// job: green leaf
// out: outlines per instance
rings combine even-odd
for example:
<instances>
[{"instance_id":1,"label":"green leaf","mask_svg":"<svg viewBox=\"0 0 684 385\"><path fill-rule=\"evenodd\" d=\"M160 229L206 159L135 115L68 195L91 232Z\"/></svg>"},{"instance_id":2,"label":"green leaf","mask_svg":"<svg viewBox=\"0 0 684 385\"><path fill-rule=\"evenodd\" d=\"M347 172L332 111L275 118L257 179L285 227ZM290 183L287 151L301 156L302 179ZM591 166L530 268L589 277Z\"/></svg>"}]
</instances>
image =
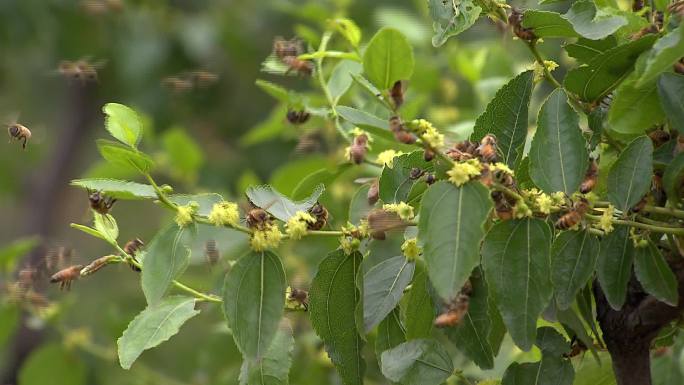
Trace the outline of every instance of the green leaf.
<instances>
[{"instance_id":1,"label":"green leaf","mask_svg":"<svg viewBox=\"0 0 684 385\"><path fill-rule=\"evenodd\" d=\"M405 333L400 318L400 313L398 308L396 308L389 313L383 321L379 323L375 345L375 353L378 358L379 359L382 352L393 348L406 341Z\"/></svg>"},{"instance_id":2,"label":"green leaf","mask_svg":"<svg viewBox=\"0 0 684 385\"><path fill-rule=\"evenodd\" d=\"M16 304L4 302L5 303L0 303L0 346L5 347L10 337L13 336L16 328L19 324L20 320L20 309Z\"/></svg>"},{"instance_id":3,"label":"green leaf","mask_svg":"<svg viewBox=\"0 0 684 385\"><path fill-rule=\"evenodd\" d=\"M429 282L424 262L417 261L413 279L410 291L405 295L406 300L405 313L406 339L410 340L422 338L429 338L432 333L433 323L435 316L434 304L429 292Z\"/></svg>"},{"instance_id":4,"label":"green leaf","mask_svg":"<svg viewBox=\"0 0 684 385\"><path fill-rule=\"evenodd\" d=\"M433 46L438 47L444 44L448 38L457 35L471 27L479 17L482 12L482 8L476 5L470 0L465 0L457 2L437 0L429 0L428 5L431 17L433 21L433 28L435 33L432 39Z\"/></svg>"},{"instance_id":5,"label":"green leaf","mask_svg":"<svg viewBox=\"0 0 684 385\"><path fill-rule=\"evenodd\" d=\"M649 49L655 41L655 35L648 35L638 40L632 41L607 50L596 56L585 66L579 67L568 72L564 81L564 86L567 91L575 94L584 101L595 101L602 98L616 88L623 79L633 70L636 60L641 53Z\"/></svg>"},{"instance_id":6,"label":"green leaf","mask_svg":"<svg viewBox=\"0 0 684 385\"><path fill-rule=\"evenodd\" d=\"M479 268L470 279L473 290L470 297L468 309L460 323L453 327L444 328L444 330L450 341L470 359L482 369L490 369L494 367L494 356L488 340L491 324L490 316L488 310L489 306L488 301L488 289L483 275Z\"/></svg>"},{"instance_id":7,"label":"green leaf","mask_svg":"<svg viewBox=\"0 0 684 385\"><path fill-rule=\"evenodd\" d=\"M111 198L130 200L141 199L147 199L156 198L157 195L153 187L150 185L127 181L112 179L95 178L93 179L77 179L70 182L71 185L97 191L101 191Z\"/></svg>"},{"instance_id":8,"label":"green leaf","mask_svg":"<svg viewBox=\"0 0 684 385\"><path fill-rule=\"evenodd\" d=\"M176 194L168 196L168 199L172 202L180 206L188 205L190 202L194 202L198 204L198 206L196 214L202 216L209 216L214 204L224 201L223 197L216 193L202 193L200 194L191 195L181 194Z\"/></svg>"},{"instance_id":9,"label":"green leaf","mask_svg":"<svg viewBox=\"0 0 684 385\"><path fill-rule=\"evenodd\" d=\"M138 144L142 136L143 128L140 118L134 110L124 105L116 103L108 103L103 107L103 111L106 115L105 124L106 128L114 138L131 147L135 148Z\"/></svg>"},{"instance_id":10,"label":"green leaf","mask_svg":"<svg viewBox=\"0 0 684 385\"><path fill-rule=\"evenodd\" d=\"M96 141L98 149L103 158L109 162L117 165L133 169L141 173L149 173L154 167L154 163L148 155L138 151L119 144L115 142L100 139Z\"/></svg>"},{"instance_id":11,"label":"green leaf","mask_svg":"<svg viewBox=\"0 0 684 385\"><path fill-rule=\"evenodd\" d=\"M448 301L457 295L480 260L478 250L484 235L483 226L489 215L492 205L488 189L478 182L470 182L458 187L446 181L439 181L430 187L424 195L421 204L418 237L423 246L423 253L427 266L430 279L440 297Z\"/></svg>"},{"instance_id":12,"label":"green leaf","mask_svg":"<svg viewBox=\"0 0 684 385\"><path fill-rule=\"evenodd\" d=\"M573 26L576 32L580 35L586 38L595 40L604 38L612 34L621 27L627 24L627 20L623 16L612 15L598 11L593 1L589 0L581 0L573 3L572 7L564 16Z\"/></svg>"},{"instance_id":13,"label":"green leaf","mask_svg":"<svg viewBox=\"0 0 684 385\"><path fill-rule=\"evenodd\" d=\"M415 263L407 261L405 257L402 255L385 260L374 266L364 275L363 280L364 284L363 295L363 302L364 328L367 333L383 320L395 307L401 298L404 290L411 280L415 269Z\"/></svg>"},{"instance_id":14,"label":"green leaf","mask_svg":"<svg viewBox=\"0 0 684 385\"><path fill-rule=\"evenodd\" d=\"M260 360L256 361L245 359L242 365L239 379L241 385L287 385L290 368L292 364L292 353L295 345L292 329L288 324L279 327L269 348Z\"/></svg>"},{"instance_id":15,"label":"green leaf","mask_svg":"<svg viewBox=\"0 0 684 385\"><path fill-rule=\"evenodd\" d=\"M98 231L94 229L83 225L72 223L69 226L75 229L79 230L94 237L107 241L106 237Z\"/></svg>"},{"instance_id":16,"label":"green leaf","mask_svg":"<svg viewBox=\"0 0 684 385\"><path fill-rule=\"evenodd\" d=\"M356 282L356 276L360 268L362 257L358 251L348 255L339 249L332 252L319 264L317 273L312 282L310 293L310 317L312 325L316 333L324 342L328 355L335 366L345 385L362 385L365 367L361 352L363 342L357 331L355 312L357 305L362 300Z\"/></svg>"},{"instance_id":17,"label":"green leaf","mask_svg":"<svg viewBox=\"0 0 684 385\"><path fill-rule=\"evenodd\" d=\"M617 46L617 39L612 35L603 39L597 40L592 40L584 38L580 38L574 43L566 45L564 47L568 55L576 59L580 62L585 64L590 62L594 57L608 50Z\"/></svg>"},{"instance_id":18,"label":"green leaf","mask_svg":"<svg viewBox=\"0 0 684 385\"><path fill-rule=\"evenodd\" d=\"M555 357L545 356L541 361L533 363L524 363L520 364L515 362L509 366L504 374L501 385L573 385L574 373L573 367L570 361Z\"/></svg>"},{"instance_id":19,"label":"green leaf","mask_svg":"<svg viewBox=\"0 0 684 385\"><path fill-rule=\"evenodd\" d=\"M680 23L678 27L656 41L652 48L647 54L645 68L638 79L637 86L641 87L652 82L663 72L670 70L673 64L680 60L684 51L684 23Z\"/></svg>"},{"instance_id":20,"label":"green leaf","mask_svg":"<svg viewBox=\"0 0 684 385\"><path fill-rule=\"evenodd\" d=\"M336 64L331 74L327 84L328 89L335 105L337 104L339 100L347 91L350 87L353 80L351 74L360 74L363 68L361 64L350 60L342 60Z\"/></svg>"},{"instance_id":21,"label":"green leaf","mask_svg":"<svg viewBox=\"0 0 684 385\"><path fill-rule=\"evenodd\" d=\"M274 107L265 119L250 129L243 135L239 138L239 143L243 146L247 147L262 143L277 137L283 132L286 126L284 119L286 116L288 109L285 104L281 104Z\"/></svg>"},{"instance_id":22,"label":"green leaf","mask_svg":"<svg viewBox=\"0 0 684 385\"><path fill-rule=\"evenodd\" d=\"M681 198L682 181L684 180L684 153L679 153L666 168L663 177L663 183L668 200L676 205Z\"/></svg>"},{"instance_id":23,"label":"green leaf","mask_svg":"<svg viewBox=\"0 0 684 385\"><path fill-rule=\"evenodd\" d=\"M655 81L650 81L641 85L637 85L637 80L639 77L636 70L622 82L616 90L608 114L608 122L610 131L620 134L635 136L644 134L650 127L663 121L664 115L659 98ZM641 55L640 61L645 56Z\"/></svg>"},{"instance_id":24,"label":"green leaf","mask_svg":"<svg viewBox=\"0 0 684 385\"><path fill-rule=\"evenodd\" d=\"M255 83L257 86L274 98L293 108L303 108L305 103L305 97L302 95L294 91L285 89L281 86L271 82L261 79L257 79Z\"/></svg>"},{"instance_id":25,"label":"green leaf","mask_svg":"<svg viewBox=\"0 0 684 385\"><path fill-rule=\"evenodd\" d=\"M488 132L496 135L498 148L502 156L501 161L514 168L522 156L522 149L527 134L528 114L529 105L533 87L533 71L525 71L514 78L497 91L496 95L487 106L483 114L479 116L475 123L475 127L470 139L479 142Z\"/></svg>"},{"instance_id":26,"label":"green leaf","mask_svg":"<svg viewBox=\"0 0 684 385\"><path fill-rule=\"evenodd\" d=\"M627 286L631 276L634 256L634 250L633 243L629 236L629 228L626 226L618 226L601 240L597 269L598 280L605 295L611 307L616 310L620 310L626 298Z\"/></svg>"},{"instance_id":27,"label":"green leaf","mask_svg":"<svg viewBox=\"0 0 684 385\"><path fill-rule=\"evenodd\" d=\"M182 274L186 269L190 259L190 250L183 245L182 238L187 229L179 228L176 224L172 224L161 230L152 240L146 249L141 280L143 292L148 304L153 305L159 302L166 293L174 280Z\"/></svg>"},{"instance_id":28,"label":"green leaf","mask_svg":"<svg viewBox=\"0 0 684 385\"><path fill-rule=\"evenodd\" d=\"M454 369L451 357L441 344L435 340L431 339L420 339L409 341L401 344L390 350L383 352L381 356L381 368L384 376L393 381L402 383L404 385L438 385L444 382L452 373Z\"/></svg>"},{"instance_id":29,"label":"green leaf","mask_svg":"<svg viewBox=\"0 0 684 385\"><path fill-rule=\"evenodd\" d=\"M337 18L331 21L338 32L354 47L358 47L361 40L362 34L360 29L353 20L346 18Z\"/></svg>"},{"instance_id":30,"label":"green leaf","mask_svg":"<svg viewBox=\"0 0 684 385\"><path fill-rule=\"evenodd\" d=\"M363 60L363 67L367 78L377 87L382 90L389 90L396 81L410 79L413 72L414 64L413 50L410 44L404 35L398 30L391 28L383 28L371 39L364 53Z\"/></svg>"},{"instance_id":31,"label":"green leaf","mask_svg":"<svg viewBox=\"0 0 684 385\"><path fill-rule=\"evenodd\" d=\"M386 203L397 203L402 201L406 201L413 185L419 182L419 180L410 178L411 171L414 167L423 170L431 170L432 166L430 162L425 162L422 150L398 156L394 158L392 167L384 166L379 181L379 196L382 201Z\"/></svg>"},{"instance_id":32,"label":"green leaf","mask_svg":"<svg viewBox=\"0 0 684 385\"><path fill-rule=\"evenodd\" d=\"M621 27L627 24L627 20L623 16L612 15L598 11L593 1L587 0L581 0L575 2L564 16L554 12L533 10L529 10L524 13L523 26L527 28L533 28L536 36L544 38L551 37L582 37L593 40L602 39L612 34Z\"/></svg>"},{"instance_id":33,"label":"green leaf","mask_svg":"<svg viewBox=\"0 0 684 385\"><path fill-rule=\"evenodd\" d=\"M278 219L285 222L299 211L306 211L315 205L318 199L325 189L324 185L318 185L307 198L299 201L292 201L269 185L264 185L260 186L249 187L245 193L250 201L257 206L262 208Z\"/></svg>"},{"instance_id":34,"label":"green leaf","mask_svg":"<svg viewBox=\"0 0 684 385\"><path fill-rule=\"evenodd\" d=\"M617 160L613 165L610 170L607 183L608 184L607 199L618 209L625 212L639 202L649 189L651 184L653 147L651 139L646 136L640 136L631 142L620 154Z\"/></svg>"},{"instance_id":35,"label":"green leaf","mask_svg":"<svg viewBox=\"0 0 684 385\"><path fill-rule=\"evenodd\" d=\"M115 244L119 235L119 231L117 223L114 217L109 214L104 215L93 211L94 219L94 226L97 231L110 243Z\"/></svg>"},{"instance_id":36,"label":"green leaf","mask_svg":"<svg viewBox=\"0 0 684 385\"><path fill-rule=\"evenodd\" d=\"M370 188L370 184L365 184L358 189L355 193L351 200L348 213L348 221L353 224L358 225L362 219L366 218L375 205L368 204L368 192Z\"/></svg>"},{"instance_id":37,"label":"green leaf","mask_svg":"<svg viewBox=\"0 0 684 385\"><path fill-rule=\"evenodd\" d=\"M375 116L365 111L359 110L351 107L343 106L338 106L336 109L338 113L342 118L355 125L366 126L370 126L380 128L389 132L389 125L388 121Z\"/></svg>"},{"instance_id":38,"label":"green leaf","mask_svg":"<svg viewBox=\"0 0 684 385\"><path fill-rule=\"evenodd\" d=\"M658 79L657 86L661 104L671 126L677 130L681 135L684 134L684 75L669 73L663 73Z\"/></svg>"},{"instance_id":39,"label":"green leaf","mask_svg":"<svg viewBox=\"0 0 684 385\"><path fill-rule=\"evenodd\" d=\"M556 302L559 309L564 310L571 306L577 294L586 284L593 274L596 264L597 256L599 252L599 242L596 236L591 235L588 231L565 231L560 234L553 243L551 253L551 278L554 288Z\"/></svg>"},{"instance_id":40,"label":"green leaf","mask_svg":"<svg viewBox=\"0 0 684 385\"><path fill-rule=\"evenodd\" d=\"M117 341L119 361L122 368L129 369L143 351L157 346L166 341L179 332L180 327L188 320L198 314L200 310L195 310L195 298L181 296L171 296L154 305L150 305L133 319Z\"/></svg>"},{"instance_id":41,"label":"green leaf","mask_svg":"<svg viewBox=\"0 0 684 385\"><path fill-rule=\"evenodd\" d=\"M0 271L9 271L13 269L19 259L30 252L33 249L40 243L40 239L36 235L31 237L18 238L0 249Z\"/></svg>"},{"instance_id":42,"label":"green leaf","mask_svg":"<svg viewBox=\"0 0 684 385\"><path fill-rule=\"evenodd\" d=\"M653 242L649 241L648 246L644 247L636 248L634 270L637 278L646 292L652 295L659 300L673 306L677 306L678 300L678 288L677 279L667 263L663 256Z\"/></svg>"},{"instance_id":43,"label":"green leaf","mask_svg":"<svg viewBox=\"0 0 684 385\"><path fill-rule=\"evenodd\" d=\"M18 385L42 385L46 384L57 385L83 385L88 383L87 378L88 372L86 366L76 353L76 352L66 348L63 344L53 342L48 344L42 345L31 353L24 362L18 374Z\"/></svg>"},{"instance_id":44,"label":"green leaf","mask_svg":"<svg viewBox=\"0 0 684 385\"><path fill-rule=\"evenodd\" d=\"M547 223L539 219L507 220L496 224L486 234L481 253L487 280L496 298L504 322L513 340L521 349L528 351L535 341L537 318L550 302L553 290L550 280L550 258L551 232Z\"/></svg>"},{"instance_id":45,"label":"green leaf","mask_svg":"<svg viewBox=\"0 0 684 385\"><path fill-rule=\"evenodd\" d=\"M586 147L586 142L579 127L579 119L578 115L567 102L567 96L562 90L557 89L552 92L544 103L539 113L537 130L532 141L529 155L530 161L529 171L533 182L546 193L561 191L569 195L576 191L584 178L588 165L588 155Z\"/></svg>"},{"instance_id":46,"label":"green leaf","mask_svg":"<svg viewBox=\"0 0 684 385\"><path fill-rule=\"evenodd\" d=\"M346 171L353 167L351 163L345 163L344 164L338 165L333 168L323 168L316 171L302 179L293 190L292 195L293 199L304 199L313 191L321 185L325 186L329 186Z\"/></svg>"},{"instance_id":47,"label":"green leaf","mask_svg":"<svg viewBox=\"0 0 684 385\"><path fill-rule=\"evenodd\" d=\"M173 177L192 183L196 181L200 169L205 161L203 152L194 139L187 134L181 127L174 127L163 134L162 141L163 147L169 163L170 172Z\"/></svg>"},{"instance_id":48,"label":"green leaf","mask_svg":"<svg viewBox=\"0 0 684 385\"><path fill-rule=\"evenodd\" d=\"M282 264L278 256L270 252L250 252L239 259L227 274L223 290L223 307L224 313L236 344L245 358L252 360L261 360L267 352L276 333L283 311L285 300L286 281Z\"/></svg>"}]
</instances>

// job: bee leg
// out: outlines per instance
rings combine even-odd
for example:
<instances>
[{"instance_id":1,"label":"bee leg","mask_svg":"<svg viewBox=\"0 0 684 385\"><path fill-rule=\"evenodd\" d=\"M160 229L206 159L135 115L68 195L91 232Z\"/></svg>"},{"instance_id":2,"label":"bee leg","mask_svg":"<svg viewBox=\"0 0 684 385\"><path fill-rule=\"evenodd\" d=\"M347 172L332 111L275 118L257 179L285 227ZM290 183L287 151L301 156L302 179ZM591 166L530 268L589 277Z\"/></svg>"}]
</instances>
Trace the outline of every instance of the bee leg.
<instances>
[{"instance_id":1,"label":"bee leg","mask_svg":"<svg viewBox=\"0 0 684 385\"><path fill-rule=\"evenodd\" d=\"M23 143L22 147L25 151L26 147L28 138L25 136L23 136Z\"/></svg>"},{"instance_id":2,"label":"bee leg","mask_svg":"<svg viewBox=\"0 0 684 385\"><path fill-rule=\"evenodd\" d=\"M304 311L308 311L308 303L304 302L301 304L303 305Z\"/></svg>"}]
</instances>

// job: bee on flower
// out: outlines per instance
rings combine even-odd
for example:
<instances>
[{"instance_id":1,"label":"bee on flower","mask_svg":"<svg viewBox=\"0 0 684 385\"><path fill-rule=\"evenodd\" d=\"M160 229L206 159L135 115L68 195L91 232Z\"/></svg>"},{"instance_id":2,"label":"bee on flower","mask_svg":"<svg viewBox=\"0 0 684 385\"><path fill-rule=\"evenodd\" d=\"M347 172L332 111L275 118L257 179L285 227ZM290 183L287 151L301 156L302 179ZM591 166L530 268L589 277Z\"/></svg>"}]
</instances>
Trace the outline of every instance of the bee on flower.
<instances>
[{"instance_id":1,"label":"bee on flower","mask_svg":"<svg viewBox=\"0 0 684 385\"><path fill-rule=\"evenodd\" d=\"M307 232L309 225L316 223L316 219L310 213L302 211L297 211L294 216L289 219L286 224L286 232L290 238L294 240L298 240L302 238Z\"/></svg>"},{"instance_id":2,"label":"bee on flower","mask_svg":"<svg viewBox=\"0 0 684 385\"><path fill-rule=\"evenodd\" d=\"M401 219L406 221L410 220L415 216L413 207L403 201L396 204L387 204L383 205L383 211L393 212L397 214Z\"/></svg>"}]
</instances>

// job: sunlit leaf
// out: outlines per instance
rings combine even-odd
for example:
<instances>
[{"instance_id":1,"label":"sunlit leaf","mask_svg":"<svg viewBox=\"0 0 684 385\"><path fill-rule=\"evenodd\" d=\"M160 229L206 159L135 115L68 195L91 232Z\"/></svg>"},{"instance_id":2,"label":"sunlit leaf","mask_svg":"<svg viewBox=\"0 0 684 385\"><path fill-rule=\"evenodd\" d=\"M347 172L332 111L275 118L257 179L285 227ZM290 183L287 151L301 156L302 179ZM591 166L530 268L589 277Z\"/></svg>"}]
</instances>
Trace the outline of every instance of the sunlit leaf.
<instances>
[{"instance_id":1,"label":"sunlit leaf","mask_svg":"<svg viewBox=\"0 0 684 385\"><path fill-rule=\"evenodd\" d=\"M466 0L457 2L438 0L429 0L428 5L431 17L433 21L433 28L435 33L432 39L433 46L438 47L444 44L448 38L457 35L471 27L479 17L483 9L476 5L470 0Z\"/></svg>"},{"instance_id":2,"label":"sunlit leaf","mask_svg":"<svg viewBox=\"0 0 684 385\"><path fill-rule=\"evenodd\" d=\"M581 0L575 2L566 14L562 15L555 12L533 10L529 10L524 13L523 24L524 27L533 29L536 36L545 38L554 37L582 37L593 40L602 39L612 34L621 27L627 24L627 20L621 16L607 14L597 10L596 6L593 1L587 0Z\"/></svg>"},{"instance_id":3,"label":"sunlit leaf","mask_svg":"<svg viewBox=\"0 0 684 385\"><path fill-rule=\"evenodd\" d=\"M270 252L250 252L239 259L227 274L223 290L223 305L224 313L236 344L245 358L252 360L262 359L267 352L278 329L278 325L282 316L285 299L286 281L282 264L278 256Z\"/></svg>"},{"instance_id":4,"label":"sunlit leaf","mask_svg":"<svg viewBox=\"0 0 684 385\"><path fill-rule=\"evenodd\" d=\"M112 198L129 200L142 199L147 199L156 198L157 195L154 189L151 185L143 184L129 181L110 179L95 178L93 179L80 179L72 180L69 184L96 191L101 191L107 196Z\"/></svg>"},{"instance_id":5,"label":"sunlit leaf","mask_svg":"<svg viewBox=\"0 0 684 385\"><path fill-rule=\"evenodd\" d=\"M298 211L306 211L312 207L316 202L325 189L324 186L319 184L307 198L299 201L293 201L280 193L271 186L266 185L250 187L245 193L250 201L258 207L260 207L267 211L276 218L281 220L286 221Z\"/></svg>"},{"instance_id":6,"label":"sunlit leaf","mask_svg":"<svg viewBox=\"0 0 684 385\"><path fill-rule=\"evenodd\" d=\"M334 68L326 85L334 102L336 105L339 100L347 91L350 87L353 81L351 74L360 74L363 68L362 65L357 62L349 60L341 60Z\"/></svg>"},{"instance_id":7,"label":"sunlit leaf","mask_svg":"<svg viewBox=\"0 0 684 385\"><path fill-rule=\"evenodd\" d=\"M338 32L354 47L358 47L361 40L362 34L360 29L356 23L352 20L347 18L337 18L331 21L331 22L335 27Z\"/></svg>"},{"instance_id":8,"label":"sunlit leaf","mask_svg":"<svg viewBox=\"0 0 684 385\"><path fill-rule=\"evenodd\" d=\"M181 127L175 127L163 133L162 140L163 147L169 163L170 170L170 174L175 177L193 183L197 180L197 175L205 160L202 150L193 138L188 135Z\"/></svg>"},{"instance_id":9,"label":"sunlit leaf","mask_svg":"<svg viewBox=\"0 0 684 385\"><path fill-rule=\"evenodd\" d=\"M124 105L116 103L108 103L103 108L103 112L107 115L105 121L105 126L112 136L131 147L136 147L141 139L143 131L142 123L137 113L132 109Z\"/></svg>"},{"instance_id":10,"label":"sunlit leaf","mask_svg":"<svg viewBox=\"0 0 684 385\"><path fill-rule=\"evenodd\" d=\"M198 314L200 310L195 310L195 298L181 296L174 296L166 298L160 302L149 306L134 318L117 341L119 361L122 368L129 369L143 351L157 346L179 332L180 327L189 319Z\"/></svg>"},{"instance_id":11,"label":"sunlit leaf","mask_svg":"<svg viewBox=\"0 0 684 385\"><path fill-rule=\"evenodd\" d=\"M680 60L684 51L684 23L680 23L680 25L676 28L657 40L647 55L646 60L645 68L639 77L636 86L641 87L655 80L658 75L665 71L669 70L673 64Z\"/></svg>"},{"instance_id":12,"label":"sunlit leaf","mask_svg":"<svg viewBox=\"0 0 684 385\"><path fill-rule=\"evenodd\" d=\"M409 80L413 72L414 64L413 49L404 35L398 30L391 28L383 28L375 34L366 48L363 58L363 64L364 72L368 79L377 87L382 90L388 90L397 80Z\"/></svg>"},{"instance_id":13,"label":"sunlit leaf","mask_svg":"<svg viewBox=\"0 0 684 385\"><path fill-rule=\"evenodd\" d=\"M638 84L639 75L637 70L625 79L617 88L608 113L608 123L610 131L622 134L634 136L643 134L654 125L663 121L665 117L661 105L656 84L654 80ZM639 63L645 56L641 56L637 65L639 69Z\"/></svg>"},{"instance_id":14,"label":"sunlit leaf","mask_svg":"<svg viewBox=\"0 0 684 385\"><path fill-rule=\"evenodd\" d=\"M370 331L386 317L395 308L402 296L405 288L411 281L415 267L415 263L407 261L405 257L401 255L386 260L372 267L364 276L363 304L364 308L364 328L366 332Z\"/></svg>"},{"instance_id":15,"label":"sunlit leaf","mask_svg":"<svg viewBox=\"0 0 684 385\"><path fill-rule=\"evenodd\" d=\"M478 250L484 235L483 226L489 215L492 205L488 190L478 182L470 182L458 187L446 181L439 181L429 188L422 198L419 225L419 239L423 246L423 252L431 282L442 299L449 300L455 297L461 289L473 270L481 262Z\"/></svg>"},{"instance_id":16,"label":"sunlit leaf","mask_svg":"<svg viewBox=\"0 0 684 385\"><path fill-rule=\"evenodd\" d=\"M452 373L454 369L451 357L441 344L435 340L431 339L419 339L406 342L382 353L381 358L383 375L389 379L405 385L438 385L445 381Z\"/></svg>"},{"instance_id":17,"label":"sunlit leaf","mask_svg":"<svg viewBox=\"0 0 684 385\"><path fill-rule=\"evenodd\" d=\"M115 142L100 139L96 141L98 149L103 158L109 162L114 164L133 169L141 173L149 173L154 167L154 163L148 155Z\"/></svg>"},{"instance_id":18,"label":"sunlit leaf","mask_svg":"<svg viewBox=\"0 0 684 385\"><path fill-rule=\"evenodd\" d=\"M118 224L113 216L109 214L102 214L93 211L94 219L94 226L97 231L104 236L106 240L113 244L115 244L119 234Z\"/></svg>"}]
</instances>

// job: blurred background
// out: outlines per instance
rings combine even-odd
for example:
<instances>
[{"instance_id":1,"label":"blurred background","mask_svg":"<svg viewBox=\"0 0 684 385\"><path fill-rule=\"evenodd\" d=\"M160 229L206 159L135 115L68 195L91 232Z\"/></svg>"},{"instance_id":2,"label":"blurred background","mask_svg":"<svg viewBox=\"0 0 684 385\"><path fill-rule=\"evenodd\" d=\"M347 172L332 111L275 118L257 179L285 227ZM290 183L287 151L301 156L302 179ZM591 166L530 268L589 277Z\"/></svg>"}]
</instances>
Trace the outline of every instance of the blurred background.
<instances>
[{"instance_id":1,"label":"blurred background","mask_svg":"<svg viewBox=\"0 0 684 385\"><path fill-rule=\"evenodd\" d=\"M279 0L257 1L223 0L1 0L0 7L0 117L6 124L18 122L32 129L33 136L25 152L17 142L0 142L0 261L2 292L0 303L0 380L2 384L237 384L241 360L218 307L201 305L202 314L188 322L171 341L144 353L129 372L118 367L115 342L130 321L145 306L138 275L125 266L111 266L92 277L75 282L71 291L60 291L43 279L31 283L49 303L19 304L12 300L11 285L21 280L20 270L40 264L45 257L72 254L74 263L83 263L112 252L106 244L68 227L71 222L87 224L92 220L85 191L68 185L73 178L100 177L139 180L135 174L103 162L93 140L106 137L102 107L107 101L127 104L144 115L145 135L141 146L159 164L154 178L182 193L218 192L228 199L239 199L247 186L268 182L288 196L301 179L323 167L338 171L344 145L331 124L316 116L298 127L286 122L286 108L254 84L259 77L305 93L314 107L326 103L312 78L261 73L261 64L271 53L274 36L297 37L313 48L333 17L350 17L362 28L364 44L383 25L398 28L408 37L416 52L416 69L408 87L404 118L426 117L455 138L465 138L497 89L519 72L532 67L530 53L501 26L483 17L473 28L438 49L431 47L432 28L425 0ZM197 288L217 294L229 261L238 258L246 246L244 238L229 231L204 230L193 250L193 262L183 279ZM305 313L289 313L297 343L290 384L338 383L338 379L306 319ZM140 238L147 241L172 218L151 202L127 201L115 204L113 211L121 229L121 239ZM283 246L281 252L291 284L307 285L318 262L335 246L336 239L319 239ZM354 179L377 175L377 170L357 167L334 173L322 198L337 225L347 222L349 203L359 186ZM520 354L507 344L495 369L485 374L468 365L461 367L478 378L499 377L514 354ZM84 59L97 73L97 81L70 78L68 63ZM355 84L339 104L373 110L366 96ZM216 238L222 257L213 267L204 262L203 240ZM372 354L372 334L368 345L368 384L384 383ZM389 239L375 246L375 255L398 253L401 239ZM545 44L541 50L561 63L560 78L566 61L557 44ZM204 71L211 75L203 84L186 82L191 71ZM544 84L536 90L533 102L536 106L549 90ZM334 49L346 50L345 40L336 35L331 42ZM323 68L327 77L337 61L328 60ZM537 7L536 2L519 3L520 8ZM545 7L562 9L570 4Z\"/></svg>"}]
</instances>

